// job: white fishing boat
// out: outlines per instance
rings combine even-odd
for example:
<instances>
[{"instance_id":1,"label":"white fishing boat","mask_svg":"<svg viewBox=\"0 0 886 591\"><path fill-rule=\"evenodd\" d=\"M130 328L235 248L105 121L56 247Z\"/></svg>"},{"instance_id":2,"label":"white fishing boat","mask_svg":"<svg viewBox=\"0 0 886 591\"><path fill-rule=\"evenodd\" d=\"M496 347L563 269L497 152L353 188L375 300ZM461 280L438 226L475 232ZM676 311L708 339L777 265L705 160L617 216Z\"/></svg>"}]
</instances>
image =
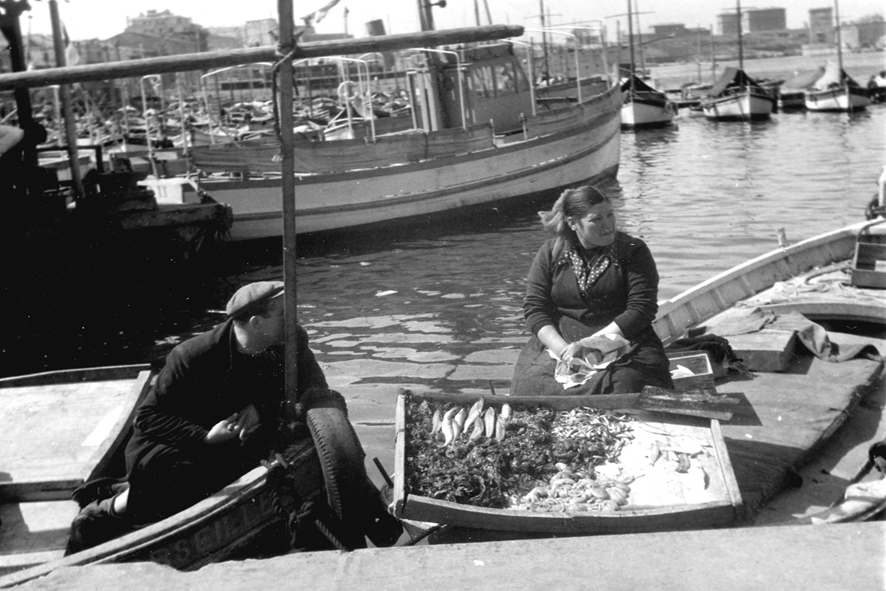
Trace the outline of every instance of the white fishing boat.
<instances>
[{"instance_id":1,"label":"white fishing boat","mask_svg":"<svg viewBox=\"0 0 886 591\"><path fill-rule=\"evenodd\" d=\"M730 67L726 68L722 76L712 88L708 96L702 100L700 104L705 116L710 119L724 121L755 121L769 119L775 107L776 99L768 93L755 81L742 70Z\"/></svg>"},{"instance_id":2,"label":"white fishing boat","mask_svg":"<svg viewBox=\"0 0 886 591\"><path fill-rule=\"evenodd\" d=\"M664 92L657 90L645 82L636 73L636 67L634 53L633 24L633 12L631 0L628 0L628 23L630 62L630 72L628 77L622 81L621 88L623 96L622 116L622 127L635 129L650 127L660 127L670 124L674 119L677 109Z\"/></svg>"},{"instance_id":3,"label":"white fishing boat","mask_svg":"<svg viewBox=\"0 0 886 591\"><path fill-rule=\"evenodd\" d=\"M870 103L869 93L845 72L843 68L842 51L842 42L839 7L839 3L835 0L836 41L838 57L838 64L828 62L822 75L805 94L805 105L808 110L823 111L852 112L865 109Z\"/></svg>"},{"instance_id":4,"label":"white fishing boat","mask_svg":"<svg viewBox=\"0 0 886 591\"><path fill-rule=\"evenodd\" d=\"M615 177L619 164L621 90L608 75L582 85L582 99L535 104L533 90L510 43L502 43L424 52L424 63L407 73L414 116L410 130L387 130L383 123L404 118L375 119L351 122L354 139L295 141L296 233L306 234L421 217L492 202L557 193L568 187ZM232 144L196 147L190 152L194 166L203 173L198 189L234 208L233 240L283 236L283 212L279 197L282 180L277 142L258 145Z\"/></svg>"},{"instance_id":5,"label":"white fishing boat","mask_svg":"<svg viewBox=\"0 0 886 591\"><path fill-rule=\"evenodd\" d=\"M776 106L776 99L743 70L743 49L741 24L742 14L740 4L737 0L739 64L738 68L726 67L721 77L713 86L706 97L701 100L700 106L705 116L710 119L724 121L756 121L769 119Z\"/></svg>"},{"instance_id":6,"label":"white fishing boat","mask_svg":"<svg viewBox=\"0 0 886 591\"><path fill-rule=\"evenodd\" d=\"M621 116L623 128L644 128L665 126L672 123L677 110L675 105L670 101L665 93L657 90L650 86L637 76L633 75L622 83L623 103Z\"/></svg>"},{"instance_id":7,"label":"white fishing boat","mask_svg":"<svg viewBox=\"0 0 886 591\"><path fill-rule=\"evenodd\" d=\"M811 111L824 111L851 112L865 109L870 103L868 90L861 86L842 69L839 65L832 62L828 62L821 77L817 79L810 89L806 90L804 95L806 108Z\"/></svg>"}]
</instances>

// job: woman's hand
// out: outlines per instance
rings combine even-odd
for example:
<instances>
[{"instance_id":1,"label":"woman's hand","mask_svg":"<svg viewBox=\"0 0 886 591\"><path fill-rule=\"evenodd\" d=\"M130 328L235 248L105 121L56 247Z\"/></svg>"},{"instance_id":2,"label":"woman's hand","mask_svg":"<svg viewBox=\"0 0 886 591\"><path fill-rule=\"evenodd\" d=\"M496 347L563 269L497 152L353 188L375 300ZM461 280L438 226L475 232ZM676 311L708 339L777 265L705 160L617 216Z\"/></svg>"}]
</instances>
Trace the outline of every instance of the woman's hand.
<instances>
[{"instance_id":1,"label":"woman's hand","mask_svg":"<svg viewBox=\"0 0 886 591\"><path fill-rule=\"evenodd\" d=\"M564 362L568 362L572 360L576 355L580 353L582 348L579 342L569 342L566 346L559 354L560 360Z\"/></svg>"}]
</instances>

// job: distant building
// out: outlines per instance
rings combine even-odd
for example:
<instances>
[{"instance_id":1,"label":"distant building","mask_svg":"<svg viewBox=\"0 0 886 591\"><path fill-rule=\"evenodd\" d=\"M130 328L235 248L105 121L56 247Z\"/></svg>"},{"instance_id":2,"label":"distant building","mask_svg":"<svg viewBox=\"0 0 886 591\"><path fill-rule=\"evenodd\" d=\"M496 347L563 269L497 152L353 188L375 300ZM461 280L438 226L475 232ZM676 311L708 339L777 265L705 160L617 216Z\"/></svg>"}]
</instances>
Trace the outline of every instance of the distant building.
<instances>
[{"instance_id":1,"label":"distant building","mask_svg":"<svg viewBox=\"0 0 886 591\"><path fill-rule=\"evenodd\" d=\"M217 37L237 40L234 47L255 47L272 46L276 44L278 27L275 19L263 19L248 21L242 26L212 27L208 29L210 34ZM210 42L210 49L221 49L224 47L213 47Z\"/></svg>"},{"instance_id":2,"label":"distant building","mask_svg":"<svg viewBox=\"0 0 886 591\"><path fill-rule=\"evenodd\" d=\"M651 26L653 33L653 38L660 38L667 37L672 35L677 38L691 36L709 36L711 32L709 29L701 28L687 28L683 23L676 23L672 24L660 24Z\"/></svg>"},{"instance_id":3,"label":"distant building","mask_svg":"<svg viewBox=\"0 0 886 591\"><path fill-rule=\"evenodd\" d=\"M782 8L773 8L753 9L742 10L741 29L743 33L751 33L769 31L778 31L786 29L786 11ZM718 15L720 34L727 36L734 36L738 34L739 23L737 12L727 12Z\"/></svg>"},{"instance_id":4,"label":"distant building","mask_svg":"<svg viewBox=\"0 0 886 591\"><path fill-rule=\"evenodd\" d=\"M835 37L834 16L832 6L827 8L809 9L809 44L813 44L833 43Z\"/></svg>"},{"instance_id":5,"label":"distant building","mask_svg":"<svg viewBox=\"0 0 886 591\"><path fill-rule=\"evenodd\" d=\"M209 33L204 27L193 23L189 17L184 17L172 14L169 10L159 12L155 10L150 10L136 17L127 18L127 26L125 32L151 36L190 45L190 52L201 52L207 50L207 40ZM182 53L177 50L169 53Z\"/></svg>"}]
</instances>

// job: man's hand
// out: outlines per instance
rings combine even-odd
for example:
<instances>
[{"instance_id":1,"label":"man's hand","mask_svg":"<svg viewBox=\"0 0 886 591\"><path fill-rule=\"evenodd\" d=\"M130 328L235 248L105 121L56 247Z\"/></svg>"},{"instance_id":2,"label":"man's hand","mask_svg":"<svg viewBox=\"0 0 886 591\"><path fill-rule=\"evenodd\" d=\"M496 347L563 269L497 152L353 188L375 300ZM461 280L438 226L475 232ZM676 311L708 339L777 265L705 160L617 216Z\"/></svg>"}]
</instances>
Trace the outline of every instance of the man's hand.
<instances>
[{"instance_id":1,"label":"man's hand","mask_svg":"<svg viewBox=\"0 0 886 591\"><path fill-rule=\"evenodd\" d=\"M260 425L260 419L259 414L255 406L251 404L243 408L240 412L236 413L214 425L208 433L206 437L206 442L212 444L225 442L237 437L242 441L251 435Z\"/></svg>"},{"instance_id":2,"label":"man's hand","mask_svg":"<svg viewBox=\"0 0 886 591\"><path fill-rule=\"evenodd\" d=\"M241 441L250 436L260 425L260 416L254 404L250 404L241 410L234 426L233 432L238 433Z\"/></svg>"},{"instance_id":3,"label":"man's hand","mask_svg":"<svg viewBox=\"0 0 886 591\"><path fill-rule=\"evenodd\" d=\"M206 443L213 444L221 443L233 439L238 434L233 431L233 428L238 418L238 413L234 413L234 414L214 425L207 434L205 439Z\"/></svg>"}]
</instances>

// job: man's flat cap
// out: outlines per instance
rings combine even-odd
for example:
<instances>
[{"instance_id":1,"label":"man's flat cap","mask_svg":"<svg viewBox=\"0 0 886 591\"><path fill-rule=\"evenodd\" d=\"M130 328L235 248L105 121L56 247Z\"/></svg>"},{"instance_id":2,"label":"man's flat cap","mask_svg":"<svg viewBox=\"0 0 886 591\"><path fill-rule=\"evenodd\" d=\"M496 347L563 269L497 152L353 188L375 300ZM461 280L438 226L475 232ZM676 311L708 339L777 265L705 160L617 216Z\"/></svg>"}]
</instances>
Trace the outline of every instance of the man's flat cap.
<instances>
[{"instance_id":1,"label":"man's flat cap","mask_svg":"<svg viewBox=\"0 0 886 591\"><path fill-rule=\"evenodd\" d=\"M285 284L281 281L263 281L249 284L244 286L237 290L227 304L226 311L228 318L235 319L241 319L248 316L259 307L262 302L277 297L283 293Z\"/></svg>"}]
</instances>

